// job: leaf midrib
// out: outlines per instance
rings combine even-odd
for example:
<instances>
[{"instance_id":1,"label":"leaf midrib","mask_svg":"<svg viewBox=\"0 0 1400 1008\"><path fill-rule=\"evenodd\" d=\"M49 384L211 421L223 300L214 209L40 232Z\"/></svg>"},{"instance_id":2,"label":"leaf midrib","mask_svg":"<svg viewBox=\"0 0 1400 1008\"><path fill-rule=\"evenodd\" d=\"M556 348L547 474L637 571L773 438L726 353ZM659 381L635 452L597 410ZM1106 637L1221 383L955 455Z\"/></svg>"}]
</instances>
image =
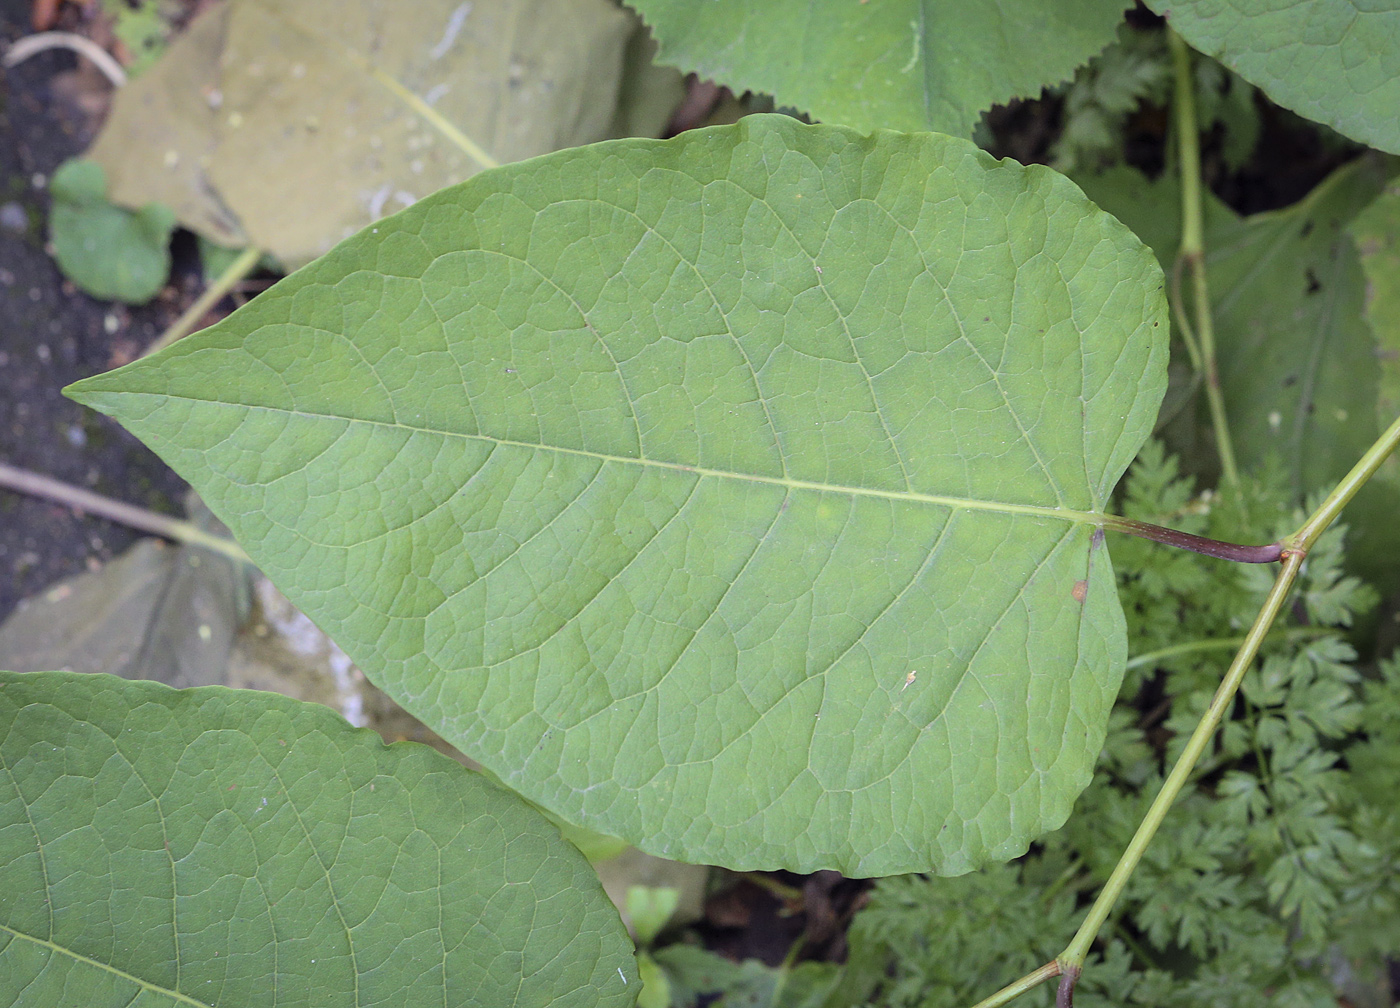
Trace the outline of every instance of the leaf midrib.
<instances>
[{"instance_id":1,"label":"leaf midrib","mask_svg":"<svg viewBox=\"0 0 1400 1008\"><path fill-rule=\"evenodd\" d=\"M136 986L139 990L162 994L180 1003L200 1008L209 1008L209 1003L198 1000L178 991L142 979L116 967L77 952L51 940L32 935L0 923L0 932L8 933L17 939L29 942L49 949L58 954L80 963L114 975Z\"/></svg>"},{"instance_id":2,"label":"leaf midrib","mask_svg":"<svg viewBox=\"0 0 1400 1008\"><path fill-rule=\"evenodd\" d=\"M801 491L829 493L932 505L953 509L1043 517L1072 523L1102 526L1105 515L1101 512L1022 504L982 499L832 484L780 476L767 476L661 460L616 455L584 449L528 442L482 434L474 434L372 419L218 400L179 397L206 405L230 407L246 411L263 411L313 420L335 420L350 424L362 424L448 438L459 438L502 446L589 458L600 462L635 465L720 479L731 479ZM162 394L116 392L116 396L176 398Z\"/></svg>"}]
</instances>

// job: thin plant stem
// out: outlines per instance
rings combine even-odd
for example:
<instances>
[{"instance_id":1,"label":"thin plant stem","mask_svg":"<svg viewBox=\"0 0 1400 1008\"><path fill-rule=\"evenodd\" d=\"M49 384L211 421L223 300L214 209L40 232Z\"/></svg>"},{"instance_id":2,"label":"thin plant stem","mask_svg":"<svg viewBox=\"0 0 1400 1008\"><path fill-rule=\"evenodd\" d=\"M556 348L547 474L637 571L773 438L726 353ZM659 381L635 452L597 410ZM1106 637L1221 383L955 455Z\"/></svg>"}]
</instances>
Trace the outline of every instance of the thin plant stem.
<instances>
[{"instance_id":1,"label":"thin plant stem","mask_svg":"<svg viewBox=\"0 0 1400 1008\"><path fill-rule=\"evenodd\" d=\"M792 943L777 970L770 1003L776 1005L780 1003L780 999L801 952L806 943L807 935L805 931Z\"/></svg>"},{"instance_id":2,"label":"thin plant stem","mask_svg":"<svg viewBox=\"0 0 1400 1008\"><path fill-rule=\"evenodd\" d=\"M1286 553L1296 551L1305 554L1356 493L1387 459L1400 443L1400 417L1396 418L1340 482L1299 530L1281 541Z\"/></svg>"},{"instance_id":3,"label":"thin plant stem","mask_svg":"<svg viewBox=\"0 0 1400 1008\"><path fill-rule=\"evenodd\" d=\"M1005 987L974 1005L973 1008L998 1008L1047 980L1061 975L1062 971L1059 961L1051 961Z\"/></svg>"},{"instance_id":4,"label":"thin plant stem","mask_svg":"<svg viewBox=\"0 0 1400 1008\"><path fill-rule=\"evenodd\" d=\"M756 871L746 871L734 873L740 878L762 888L781 901L787 903L797 903L803 899L803 891L796 887L788 885L765 873Z\"/></svg>"},{"instance_id":5,"label":"thin plant stem","mask_svg":"<svg viewBox=\"0 0 1400 1008\"><path fill-rule=\"evenodd\" d=\"M1182 199L1182 239L1173 275L1173 309L1193 363L1203 378L1209 411L1224 480L1231 487L1238 487L1239 477L1217 369L1209 289L1204 262L1203 216L1198 124L1196 114L1190 50L1177 33L1169 28L1167 34L1173 58L1174 76L1174 104L1178 137ZM1195 319L1194 325L1182 324L1186 316L1178 277L1182 270L1189 272L1192 285Z\"/></svg>"},{"instance_id":6,"label":"thin plant stem","mask_svg":"<svg viewBox=\"0 0 1400 1008\"><path fill-rule=\"evenodd\" d=\"M1130 670L1159 662L1165 659L1195 652L1236 649L1244 643L1246 637L1236 637L1191 641L1138 655L1128 661L1124 669ZM1336 631L1325 627L1297 627L1282 631L1271 632L1266 638L1266 642L1278 641L1291 642L1329 636L1337 636Z\"/></svg>"},{"instance_id":7,"label":"thin plant stem","mask_svg":"<svg viewBox=\"0 0 1400 1008\"><path fill-rule=\"evenodd\" d=\"M1179 255L1172 266L1169 302L1173 318L1177 326L1197 381L1201 379L1204 372L1204 365L1195 332L1185 308L1185 303L1181 286L1181 278L1184 262Z\"/></svg>"},{"instance_id":8,"label":"thin plant stem","mask_svg":"<svg viewBox=\"0 0 1400 1008\"><path fill-rule=\"evenodd\" d=\"M7 50L2 61L5 67L12 67L34 55L52 48L63 48L76 52L85 57L117 88L123 86L127 79L126 71L115 58L89 38L71 32L49 31L28 36L15 41Z\"/></svg>"},{"instance_id":9,"label":"thin plant stem","mask_svg":"<svg viewBox=\"0 0 1400 1008\"><path fill-rule=\"evenodd\" d=\"M182 338L194 329L200 319L240 281L248 275L262 258L263 250L255 247L250 247L243 250L215 281L209 285L190 307L145 350L142 356L148 356Z\"/></svg>"},{"instance_id":10,"label":"thin plant stem","mask_svg":"<svg viewBox=\"0 0 1400 1008\"><path fill-rule=\"evenodd\" d=\"M127 526L179 542L200 546L242 563L252 563L240 546L231 540L205 531L192 522L163 515L103 496L52 478L0 463L0 486L17 492L46 498Z\"/></svg>"},{"instance_id":11,"label":"thin plant stem","mask_svg":"<svg viewBox=\"0 0 1400 1008\"><path fill-rule=\"evenodd\" d=\"M1176 799L1233 702L1236 693L1290 590L1305 556L1302 550L1288 553L1262 608L1200 722L1188 740L1181 754L1075 936L1057 959L1066 974L1082 970L1089 948L1123 891L1170 807Z\"/></svg>"},{"instance_id":12,"label":"thin plant stem","mask_svg":"<svg viewBox=\"0 0 1400 1008\"><path fill-rule=\"evenodd\" d=\"M1209 705L1129 843L1072 940L1055 962L1019 979L973 1007L996 1008L1055 974L1063 977L1056 994L1057 1008L1071 1008L1074 985L1081 973L1089 949L1111 913L1154 836L1233 703L1244 676L1251 667L1291 589L1309 549L1361 487L1400 444L1400 417L1395 420L1297 531L1280 540L1282 566L1256 618ZM1194 642L1179 649L1195 648L1209 642Z\"/></svg>"}]
</instances>

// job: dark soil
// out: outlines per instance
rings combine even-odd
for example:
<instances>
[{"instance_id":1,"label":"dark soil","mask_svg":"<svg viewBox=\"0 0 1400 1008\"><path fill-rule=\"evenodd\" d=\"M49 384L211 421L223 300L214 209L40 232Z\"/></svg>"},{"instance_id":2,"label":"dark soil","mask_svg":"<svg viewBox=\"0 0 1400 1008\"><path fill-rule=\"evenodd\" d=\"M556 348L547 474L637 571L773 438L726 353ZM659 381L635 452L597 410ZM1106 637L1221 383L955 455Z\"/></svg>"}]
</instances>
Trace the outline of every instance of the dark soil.
<instances>
[{"instance_id":1,"label":"dark soil","mask_svg":"<svg viewBox=\"0 0 1400 1008\"><path fill-rule=\"evenodd\" d=\"M141 352L180 311L172 291L146 306L131 309L89 298L63 279L45 248L48 205L47 180L62 161L85 150L91 127L81 112L55 89L54 82L75 69L76 57L65 51L49 51L3 72L0 94L0 460L154 510L177 514L184 484L149 451L112 422L61 396L61 389L70 382L105 370ZM75 513L68 507L0 490L0 621L22 598L121 551L137 538L136 532ZM0 0L0 49L29 31L29 0Z\"/></svg>"}]
</instances>

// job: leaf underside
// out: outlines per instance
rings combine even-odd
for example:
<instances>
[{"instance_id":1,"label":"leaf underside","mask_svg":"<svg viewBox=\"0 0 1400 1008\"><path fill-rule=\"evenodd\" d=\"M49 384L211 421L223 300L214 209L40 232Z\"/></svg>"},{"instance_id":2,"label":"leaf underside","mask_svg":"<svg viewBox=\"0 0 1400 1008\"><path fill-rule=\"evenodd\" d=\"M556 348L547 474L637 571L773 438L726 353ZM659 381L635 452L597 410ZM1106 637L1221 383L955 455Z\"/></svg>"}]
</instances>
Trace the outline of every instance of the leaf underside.
<instances>
[{"instance_id":1,"label":"leaf underside","mask_svg":"<svg viewBox=\"0 0 1400 1008\"><path fill-rule=\"evenodd\" d=\"M669 857L745 868L840 869L850 875L958 871L1021 852L1035 835L1060 824L1091 773L1126 652L1110 564L1091 521L1150 429L1164 387L1166 326L1160 269L1139 242L1055 172L993 161L966 142L936 135L859 134L770 115L661 142L616 141L482 174L362 233L226 320L150 359L72 387L73 396L118 418L190 480L273 580L398 701L525 795L564 817Z\"/></svg>"},{"instance_id":2,"label":"leaf underside","mask_svg":"<svg viewBox=\"0 0 1400 1008\"><path fill-rule=\"evenodd\" d=\"M439 753L409 742L386 747L373 731L352 728L328 709L270 694L211 687L182 690L100 674L0 672L0 1004L19 1006L242 1005L630 1005L638 985L630 941L588 864L535 809Z\"/></svg>"}]
</instances>

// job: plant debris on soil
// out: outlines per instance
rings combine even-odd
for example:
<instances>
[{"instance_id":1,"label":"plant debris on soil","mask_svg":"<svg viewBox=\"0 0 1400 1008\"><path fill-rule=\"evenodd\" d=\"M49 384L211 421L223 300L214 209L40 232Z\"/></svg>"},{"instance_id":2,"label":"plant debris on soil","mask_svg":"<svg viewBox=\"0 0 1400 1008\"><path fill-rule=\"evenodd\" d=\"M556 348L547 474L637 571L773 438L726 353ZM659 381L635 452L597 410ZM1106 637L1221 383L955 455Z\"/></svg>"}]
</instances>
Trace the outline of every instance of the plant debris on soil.
<instances>
[{"instance_id":1,"label":"plant debris on soil","mask_svg":"<svg viewBox=\"0 0 1400 1008\"><path fill-rule=\"evenodd\" d=\"M91 299L66 282L46 250L47 181L61 162L87 148L93 123L74 98L69 76L77 72L78 60L71 52L53 49L4 70L0 83L0 379L6 391L0 398L0 460L157 511L179 516L184 485L155 455L112 422L61 396L63 386L134 357L177 316L187 295L172 288L146 306L134 309ZM0 620L22 599L59 580L111 558L139 538L135 532L109 522L76 514L69 507L0 490ZM0 0L0 47L30 32L30 5L22 0Z\"/></svg>"}]
</instances>

